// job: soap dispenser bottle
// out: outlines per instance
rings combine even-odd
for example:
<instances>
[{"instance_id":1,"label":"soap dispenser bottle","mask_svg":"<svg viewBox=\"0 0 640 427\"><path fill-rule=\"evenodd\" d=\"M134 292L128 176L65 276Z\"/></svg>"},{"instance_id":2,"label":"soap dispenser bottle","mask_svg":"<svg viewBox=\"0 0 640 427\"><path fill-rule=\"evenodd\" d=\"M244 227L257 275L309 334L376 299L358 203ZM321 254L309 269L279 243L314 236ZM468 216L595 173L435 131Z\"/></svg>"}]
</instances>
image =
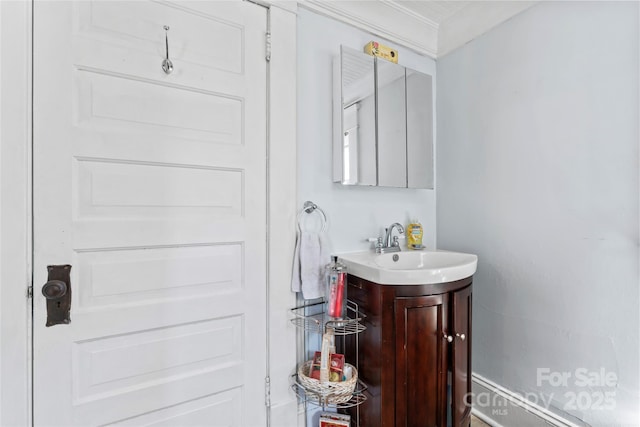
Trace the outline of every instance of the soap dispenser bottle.
<instances>
[{"instance_id":1,"label":"soap dispenser bottle","mask_svg":"<svg viewBox=\"0 0 640 427\"><path fill-rule=\"evenodd\" d=\"M417 219L413 219L407 227L407 245L409 249L423 249L424 247L422 242L423 240L423 227Z\"/></svg>"}]
</instances>

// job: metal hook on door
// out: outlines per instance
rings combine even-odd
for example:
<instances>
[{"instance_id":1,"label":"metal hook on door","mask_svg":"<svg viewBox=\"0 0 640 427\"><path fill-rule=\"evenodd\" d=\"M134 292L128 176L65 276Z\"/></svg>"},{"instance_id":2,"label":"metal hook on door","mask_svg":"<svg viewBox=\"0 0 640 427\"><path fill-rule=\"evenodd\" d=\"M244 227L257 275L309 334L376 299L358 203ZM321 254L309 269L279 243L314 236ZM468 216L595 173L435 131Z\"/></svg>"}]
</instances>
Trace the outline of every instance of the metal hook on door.
<instances>
[{"instance_id":1,"label":"metal hook on door","mask_svg":"<svg viewBox=\"0 0 640 427\"><path fill-rule=\"evenodd\" d=\"M170 28L170 27L165 25L163 27L165 31L166 56L164 60L162 62L162 68L164 72L168 75L172 73L173 69L173 65L171 60L169 58L168 32Z\"/></svg>"}]
</instances>

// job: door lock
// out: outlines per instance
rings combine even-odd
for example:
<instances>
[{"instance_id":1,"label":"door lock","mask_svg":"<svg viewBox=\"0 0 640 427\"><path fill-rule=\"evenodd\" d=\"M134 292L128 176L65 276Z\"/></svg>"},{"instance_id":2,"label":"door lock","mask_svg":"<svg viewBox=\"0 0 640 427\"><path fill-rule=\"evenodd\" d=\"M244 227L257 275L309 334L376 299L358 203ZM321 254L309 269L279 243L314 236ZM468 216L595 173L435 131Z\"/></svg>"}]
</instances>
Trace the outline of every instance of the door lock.
<instances>
[{"instance_id":1,"label":"door lock","mask_svg":"<svg viewBox=\"0 0 640 427\"><path fill-rule=\"evenodd\" d=\"M46 297L47 311L47 320L46 325L47 327L59 324L70 324L71 295L70 276L71 265L53 265L47 267L48 273L48 281L42 286L42 294Z\"/></svg>"}]
</instances>

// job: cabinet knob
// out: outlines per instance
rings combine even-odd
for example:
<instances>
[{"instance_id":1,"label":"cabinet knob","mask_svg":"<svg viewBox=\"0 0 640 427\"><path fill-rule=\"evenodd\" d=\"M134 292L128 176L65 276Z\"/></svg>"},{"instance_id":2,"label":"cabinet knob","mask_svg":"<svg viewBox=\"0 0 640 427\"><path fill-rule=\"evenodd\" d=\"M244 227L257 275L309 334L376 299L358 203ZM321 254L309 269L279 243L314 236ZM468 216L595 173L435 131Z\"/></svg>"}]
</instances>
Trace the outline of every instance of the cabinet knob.
<instances>
[{"instance_id":1,"label":"cabinet knob","mask_svg":"<svg viewBox=\"0 0 640 427\"><path fill-rule=\"evenodd\" d=\"M466 337L465 338L465 334L460 334L456 333L456 337L460 338L460 340L464 341Z\"/></svg>"},{"instance_id":2,"label":"cabinet knob","mask_svg":"<svg viewBox=\"0 0 640 427\"><path fill-rule=\"evenodd\" d=\"M449 335L448 336L445 332L444 336L444 340L445 339L450 343L454 340L453 336Z\"/></svg>"}]
</instances>

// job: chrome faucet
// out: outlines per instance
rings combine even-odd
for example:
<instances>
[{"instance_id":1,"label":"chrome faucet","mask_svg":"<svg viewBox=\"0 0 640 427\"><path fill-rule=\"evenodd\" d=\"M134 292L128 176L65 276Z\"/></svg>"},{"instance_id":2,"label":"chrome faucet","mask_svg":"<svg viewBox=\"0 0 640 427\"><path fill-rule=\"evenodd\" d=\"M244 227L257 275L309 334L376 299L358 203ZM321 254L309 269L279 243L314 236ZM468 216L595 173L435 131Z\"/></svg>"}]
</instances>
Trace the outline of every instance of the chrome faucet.
<instances>
[{"instance_id":1,"label":"chrome faucet","mask_svg":"<svg viewBox=\"0 0 640 427\"><path fill-rule=\"evenodd\" d=\"M377 239L368 239L371 241L375 241L376 243L374 247L376 253L384 253L397 252L401 251L400 245L398 240L398 236L392 236L393 229L396 228L399 234L404 234L404 229L402 225L398 223L393 223L392 225L385 229L385 234L384 238L379 236Z\"/></svg>"},{"instance_id":2,"label":"chrome faucet","mask_svg":"<svg viewBox=\"0 0 640 427\"><path fill-rule=\"evenodd\" d=\"M392 232L394 228L397 228L399 234L403 234L404 230L403 226L399 223L395 222L386 229L385 239L385 243L387 248L397 247L400 252L399 242L398 244L398 238L396 237L392 239Z\"/></svg>"}]
</instances>

